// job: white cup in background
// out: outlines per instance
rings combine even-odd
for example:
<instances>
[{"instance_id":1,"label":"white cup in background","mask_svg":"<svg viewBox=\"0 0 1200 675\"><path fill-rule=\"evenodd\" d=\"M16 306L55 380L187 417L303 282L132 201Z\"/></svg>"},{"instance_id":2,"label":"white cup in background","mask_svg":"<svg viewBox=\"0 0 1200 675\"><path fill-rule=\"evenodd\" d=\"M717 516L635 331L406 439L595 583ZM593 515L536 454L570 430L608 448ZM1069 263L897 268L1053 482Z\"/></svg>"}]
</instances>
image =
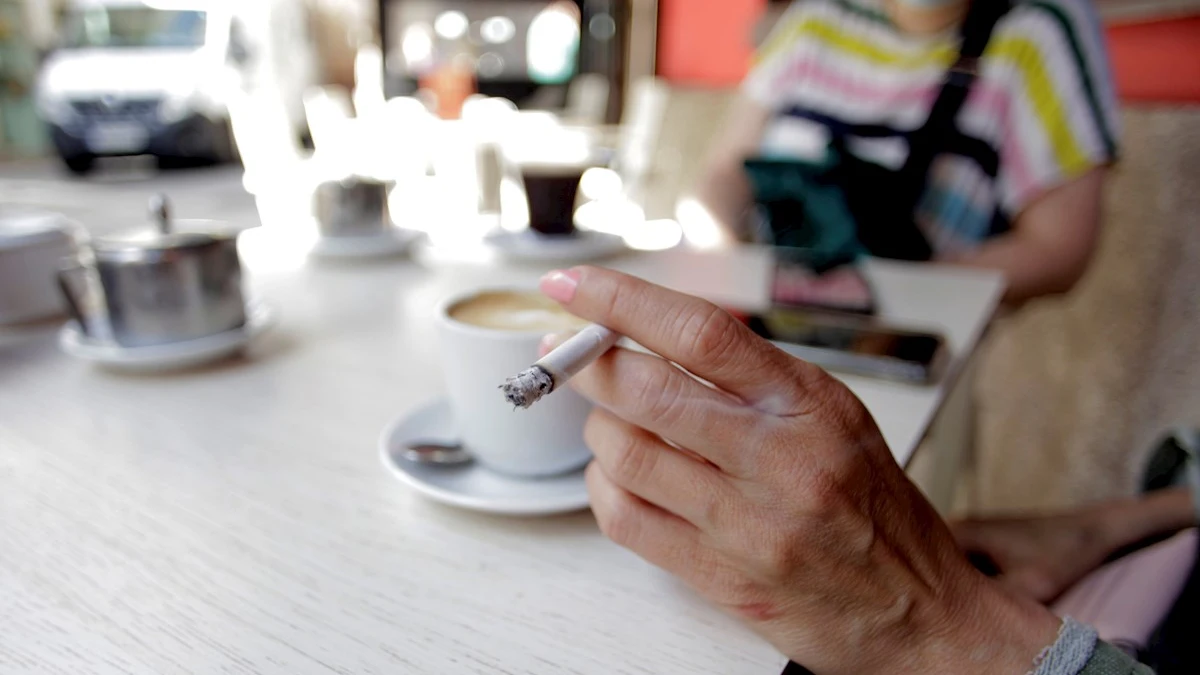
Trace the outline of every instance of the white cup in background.
<instances>
[{"instance_id":1,"label":"white cup in background","mask_svg":"<svg viewBox=\"0 0 1200 675\"><path fill-rule=\"evenodd\" d=\"M513 291L521 293L537 293L532 289L481 289L450 298L441 304L437 313L438 330L449 399L461 441L468 452L481 464L498 472L519 477L535 478L561 474L582 468L592 457L583 442L582 430L592 405L571 389L557 391L529 409L516 409L506 401L499 387L508 378L527 368L537 360L539 343L547 330L526 331L490 328L464 323L451 317L450 310L457 305L487 291Z\"/></svg>"}]
</instances>

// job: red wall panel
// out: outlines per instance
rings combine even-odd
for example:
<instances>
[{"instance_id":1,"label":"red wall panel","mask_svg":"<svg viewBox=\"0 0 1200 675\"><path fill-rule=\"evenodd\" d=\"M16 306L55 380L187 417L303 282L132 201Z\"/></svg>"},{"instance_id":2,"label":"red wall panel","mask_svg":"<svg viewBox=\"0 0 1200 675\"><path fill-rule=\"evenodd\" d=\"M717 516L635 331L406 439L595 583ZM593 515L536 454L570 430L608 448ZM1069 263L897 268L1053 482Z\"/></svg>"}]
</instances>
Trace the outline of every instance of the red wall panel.
<instances>
[{"instance_id":1,"label":"red wall panel","mask_svg":"<svg viewBox=\"0 0 1200 675\"><path fill-rule=\"evenodd\" d=\"M1123 100L1142 101L1200 103L1200 15L1166 20L1110 26L1108 30L1108 40L1118 92Z\"/></svg>"},{"instance_id":2,"label":"red wall panel","mask_svg":"<svg viewBox=\"0 0 1200 675\"><path fill-rule=\"evenodd\" d=\"M660 11L658 57L658 74L668 80L678 84L733 85L739 83L749 68L753 54L752 29L766 7L766 0L660 0Z\"/></svg>"},{"instance_id":3,"label":"red wall panel","mask_svg":"<svg viewBox=\"0 0 1200 675\"><path fill-rule=\"evenodd\" d=\"M749 68L753 52L752 29L766 7L766 0L660 0L658 74L672 83L729 87L740 82ZM1200 16L1185 17L1108 26L1107 34L1118 92L1123 101L1200 102Z\"/></svg>"}]
</instances>

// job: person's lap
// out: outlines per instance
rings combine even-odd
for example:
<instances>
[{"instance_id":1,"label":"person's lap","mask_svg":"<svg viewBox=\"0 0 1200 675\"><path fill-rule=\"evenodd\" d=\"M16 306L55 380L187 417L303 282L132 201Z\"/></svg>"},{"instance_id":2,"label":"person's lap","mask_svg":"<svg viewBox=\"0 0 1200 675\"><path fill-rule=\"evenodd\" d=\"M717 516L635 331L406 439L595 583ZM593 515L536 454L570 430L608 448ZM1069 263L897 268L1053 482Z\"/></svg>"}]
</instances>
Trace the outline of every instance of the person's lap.
<instances>
[{"instance_id":1,"label":"person's lap","mask_svg":"<svg viewBox=\"0 0 1200 675\"><path fill-rule=\"evenodd\" d=\"M1135 655L1146 648L1155 630L1172 609L1195 566L1198 541L1197 530L1189 529L1161 542L1112 562L1093 572L1071 588L1051 606L1059 616L1069 616L1096 628L1101 638Z\"/></svg>"}]
</instances>

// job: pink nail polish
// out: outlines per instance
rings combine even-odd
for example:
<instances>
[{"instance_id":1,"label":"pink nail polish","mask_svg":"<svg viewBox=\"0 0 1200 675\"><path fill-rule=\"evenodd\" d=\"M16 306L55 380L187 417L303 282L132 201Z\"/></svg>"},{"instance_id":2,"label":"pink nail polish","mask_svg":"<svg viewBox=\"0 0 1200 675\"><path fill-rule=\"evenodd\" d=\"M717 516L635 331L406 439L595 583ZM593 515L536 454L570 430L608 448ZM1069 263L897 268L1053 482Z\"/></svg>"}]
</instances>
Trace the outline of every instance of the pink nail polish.
<instances>
[{"instance_id":1,"label":"pink nail polish","mask_svg":"<svg viewBox=\"0 0 1200 675\"><path fill-rule=\"evenodd\" d=\"M542 277L539 284L540 291L548 297L561 303L569 303L573 299L580 280L580 272L574 268L569 270L553 270Z\"/></svg>"}]
</instances>

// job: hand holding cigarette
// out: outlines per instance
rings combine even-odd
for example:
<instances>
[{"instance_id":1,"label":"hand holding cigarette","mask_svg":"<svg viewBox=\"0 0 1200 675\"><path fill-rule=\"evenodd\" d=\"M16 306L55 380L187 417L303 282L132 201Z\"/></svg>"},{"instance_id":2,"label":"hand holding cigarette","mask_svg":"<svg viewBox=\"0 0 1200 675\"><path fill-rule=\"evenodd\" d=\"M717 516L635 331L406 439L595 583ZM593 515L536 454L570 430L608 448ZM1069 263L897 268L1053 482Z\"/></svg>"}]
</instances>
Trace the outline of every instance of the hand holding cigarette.
<instances>
[{"instance_id":1,"label":"hand holding cigarette","mask_svg":"<svg viewBox=\"0 0 1200 675\"><path fill-rule=\"evenodd\" d=\"M507 400L516 407L528 408L545 396L551 393L614 346L620 339L620 335L598 324L590 324L540 359L532 366L513 377L508 378L501 387Z\"/></svg>"},{"instance_id":2,"label":"hand holding cigarette","mask_svg":"<svg viewBox=\"0 0 1200 675\"><path fill-rule=\"evenodd\" d=\"M595 457L585 473L591 506L602 532L648 561L672 572L720 607L733 613L794 661L820 673L891 674L899 658L914 672L1024 672L1055 638L1062 622L1037 604L1020 602L971 567L943 521L899 467L867 410L843 384L815 366L789 356L713 304L607 269L580 267L547 273L539 289L571 314L606 327L644 347L648 354L592 341L571 367L605 352L571 381L571 388L595 404L582 436Z\"/></svg>"}]
</instances>

